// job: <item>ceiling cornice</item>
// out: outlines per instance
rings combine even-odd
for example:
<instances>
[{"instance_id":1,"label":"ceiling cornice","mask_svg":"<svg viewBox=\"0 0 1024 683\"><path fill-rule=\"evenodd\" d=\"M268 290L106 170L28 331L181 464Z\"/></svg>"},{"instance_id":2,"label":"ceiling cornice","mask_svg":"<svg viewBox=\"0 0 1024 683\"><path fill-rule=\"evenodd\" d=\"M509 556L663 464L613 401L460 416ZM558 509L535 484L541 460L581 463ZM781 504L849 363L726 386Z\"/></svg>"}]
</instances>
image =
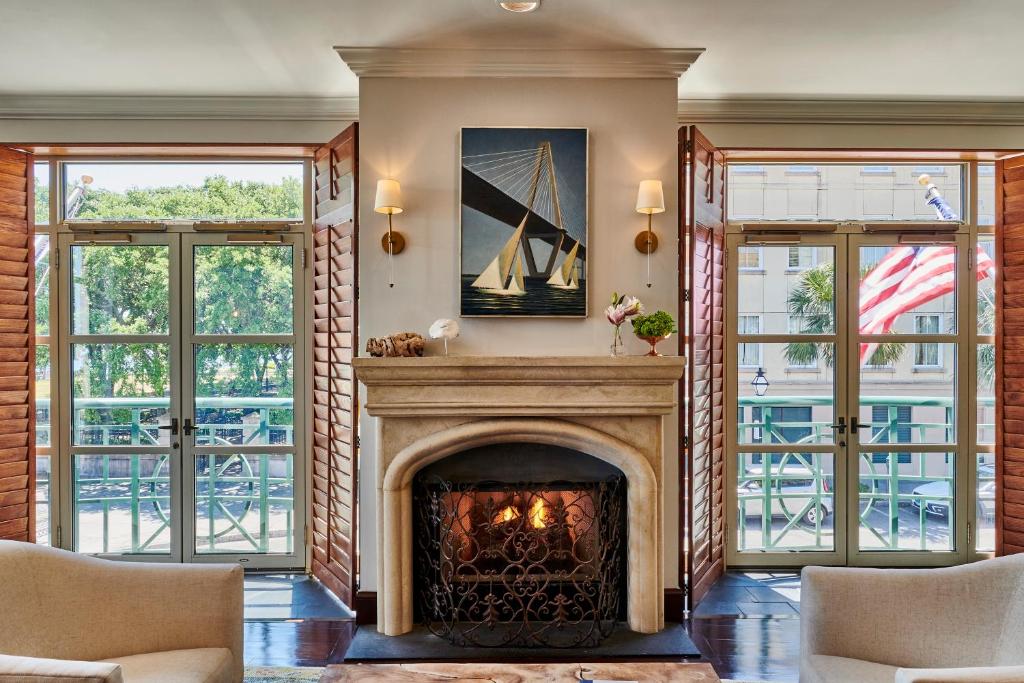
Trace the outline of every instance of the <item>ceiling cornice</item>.
<instances>
[{"instance_id":1,"label":"ceiling cornice","mask_svg":"<svg viewBox=\"0 0 1024 683\"><path fill-rule=\"evenodd\" d=\"M358 121L359 97L294 97L76 96L0 95L0 119L55 120L217 120ZM1024 123L1024 102L998 101L926 101L747 99L718 100L702 99L684 99L679 102L678 115L680 123L819 124L1020 126Z\"/></svg>"},{"instance_id":2,"label":"ceiling cornice","mask_svg":"<svg viewBox=\"0 0 1024 683\"><path fill-rule=\"evenodd\" d=\"M410 48L374 48L337 46L335 50L357 77L502 77L623 78L677 78L689 68L703 52L704 48L686 49L603 49L501 48L473 49Z\"/></svg>"},{"instance_id":3,"label":"ceiling cornice","mask_svg":"<svg viewBox=\"0 0 1024 683\"><path fill-rule=\"evenodd\" d=\"M753 99L682 99L679 103L679 121L685 123L811 124L937 125L1024 125L1024 102L1004 101L845 100Z\"/></svg>"},{"instance_id":4,"label":"ceiling cornice","mask_svg":"<svg viewBox=\"0 0 1024 683\"><path fill-rule=\"evenodd\" d=\"M251 97L161 96L71 96L0 95L0 119L80 119L133 120L356 120L358 116L358 97Z\"/></svg>"}]
</instances>

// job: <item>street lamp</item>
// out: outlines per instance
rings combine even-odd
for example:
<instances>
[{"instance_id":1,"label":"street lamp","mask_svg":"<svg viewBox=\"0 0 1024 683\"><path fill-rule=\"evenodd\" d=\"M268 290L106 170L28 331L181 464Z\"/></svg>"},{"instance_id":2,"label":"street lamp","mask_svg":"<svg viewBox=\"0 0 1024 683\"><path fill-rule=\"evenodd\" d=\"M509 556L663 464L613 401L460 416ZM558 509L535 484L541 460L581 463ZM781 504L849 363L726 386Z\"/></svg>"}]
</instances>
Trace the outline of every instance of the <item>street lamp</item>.
<instances>
[{"instance_id":1,"label":"street lamp","mask_svg":"<svg viewBox=\"0 0 1024 683\"><path fill-rule=\"evenodd\" d=\"M761 397L765 395L770 384L765 375L763 368L759 367L755 376L751 382L756 396Z\"/></svg>"}]
</instances>

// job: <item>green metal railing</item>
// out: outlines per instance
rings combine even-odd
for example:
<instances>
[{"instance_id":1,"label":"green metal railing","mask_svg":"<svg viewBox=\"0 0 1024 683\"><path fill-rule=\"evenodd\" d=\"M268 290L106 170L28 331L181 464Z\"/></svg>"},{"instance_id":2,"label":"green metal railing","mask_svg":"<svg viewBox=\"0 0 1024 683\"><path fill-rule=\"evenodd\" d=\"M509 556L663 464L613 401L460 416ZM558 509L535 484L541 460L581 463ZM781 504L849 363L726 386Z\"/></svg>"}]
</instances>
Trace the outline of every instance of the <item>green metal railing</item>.
<instances>
[{"instance_id":1,"label":"green metal railing","mask_svg":"<svg viewBox=\"0 0 1024 683\"><path fill-rule=\"evenodd\" d=\"M832 535L824 520L834 510L833 475L825 463L831 463L831 454L790 451L779 453L743 453L744 445L771 444L833 444L834 434L831 421L794 421L773 417L773 409L800 407L832 407L832 398L819 396L748 396L739 398L740 417L738 421L739 459L737 494L740 516L738 546L740 550L832 550ZM928 504L936 504L947 511L940 538L934 545L952 548L954 525L953 507L955 471L952 453L919 454L908 463L898 461L901 453L913 453L915 443L954 443L954 401L950 398L903 396L861 397L861 406L886 406L886 418L861 424L862 444L893 446L891 451L860 452L859 495L860 527L880 544L869 548L884 550L928 550L930 533L939 533L940 522L929 525ZM900 420L900 407L919 408L937 407L945 412L943 422ZM902 538L900 510L910 506L917 507L916 544L910 545L905 521ZM760 538L748 545L748 517L756 516L760 505ZM945 481L945 493L913 493L920 485ZM926 466L939 456L945 458L943 474L927 473ZM759 421L747 421L743 419L754 406L760 409ZM979 483L995 478L983 468L978 469ZM992 434L994 424L978 424L980 434ZM979 407L994 406L992 397L978 397ZM784 519L781 529L772 528L775 516ZM787 433L805 432L796 439L787 438Z\"/></svg>"},{"instance_id":2,"label":"green metal railing","mask_svg":"<svg viewBox=\"0 0 1024 683\"><path fill-rule=\"evenodd\" d=\"M117 447L121 453L74 455L73 482L77 548L89 552L116 553L168 553L171 519L171 469L168 454L134 454L122 447L168 445L169 434L158 429L158 419L167 419L168 398L108 398L100 399L76 399L73 408L73 434L80 445ZM195 455L195 493L196 553L293 552L294 461L291 453L272 454L253 452L255 446L293 444L294 426L289 414L287 422L275 423L274 418L293 408L292 398L196 398L196 412L200 415L209 410L238 411L253 419L242 422L204 422L196 425L196 443L200 446L246 446L247 453ZM82 545L82 524L101 525L100 537ZM50 420L39 420L40 443L49 443ZM49 416L49 400L37 401L39 414ZM101 520L85 522L83 516L99 512Z\"/></svg>"}]
</instances>

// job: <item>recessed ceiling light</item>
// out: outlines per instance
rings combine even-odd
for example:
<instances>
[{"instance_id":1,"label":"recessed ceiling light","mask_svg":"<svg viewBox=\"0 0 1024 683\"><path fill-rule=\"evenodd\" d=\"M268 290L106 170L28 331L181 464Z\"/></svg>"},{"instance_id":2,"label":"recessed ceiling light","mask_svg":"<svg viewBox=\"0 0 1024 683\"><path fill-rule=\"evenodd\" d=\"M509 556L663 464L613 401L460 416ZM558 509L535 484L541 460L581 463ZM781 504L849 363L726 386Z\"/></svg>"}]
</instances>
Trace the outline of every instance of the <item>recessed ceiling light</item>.
<instances>
[{"instance_id":1,"label":"recessed ceiling light","mask_svg":"<svg viewBox=\"0 0 1024 683\"><path fill-rule=\"evenodd\" d=\"M498 4L504 9L511 12L522 13L531 12L539 8L541 3L540 0L528 1L503 1L499 0Z\"/></svg>"}]
</instances>

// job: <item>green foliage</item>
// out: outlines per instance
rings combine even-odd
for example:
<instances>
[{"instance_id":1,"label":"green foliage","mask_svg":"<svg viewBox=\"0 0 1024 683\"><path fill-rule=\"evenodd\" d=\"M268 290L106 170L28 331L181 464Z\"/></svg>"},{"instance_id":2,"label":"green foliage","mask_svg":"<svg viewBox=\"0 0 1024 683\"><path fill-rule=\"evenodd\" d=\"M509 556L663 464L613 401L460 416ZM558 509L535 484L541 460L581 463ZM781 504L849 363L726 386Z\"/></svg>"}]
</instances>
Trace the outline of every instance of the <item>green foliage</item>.
<instances>
[{"instance_id":1,"label":"green foliage","mask_svg":"<svg viewBox=\"0 0 1024 683\"><path fill-rule=\"evenodd\" d=\"M35 204L35 225L47 225L49 222L49 199L50 193L48 185L36 185L34 188Z\"/></svg>"},{"instance_id":2,"label":"green foliage","mask_svg":"<svg viewBox=\"0 0 1024 683\"><path fill-rule=\"evenodd\" d=\"M197 334L289 334L293 332L292 247L274 247L197 245L194 252L195 320L182 320L183 325L195 325ZM170 331L169 256L167 246L90 246L74 248L72 258L74 332L78 334L166 334ZM123 194L88 190L79 218L156 218L160 217L275 218L302 215L301 184L286 179L282 185L228 182L222 177L208 178L201 188L182 187L130 190ZM197 397L293 397L293 348L289 345L267 344L200 344L195 351L195 392ZM73 380L75 397L156 397L170 394L170 349L163 343L76 345ZM131 421L128 409L85 410L80 417L84 424L125 424ZM211 410L196 418L208 423L242 423L245 410L232 408ZM290 410L271 410L270 421L279 425L292 422Z\"/></svg>"},{"instance_id":3,"label":"green foliage","mask_svg":"<svg viewBox=\"0 0 1024 683\"><path fill-rule=\"evenodd\" d=\"M301 218L303 214L302 181L296 178L283 178L279 184L249 181L230 181L225 176L208 176L199 187L183 185L154 188L130 188L122 193L86 186L82 202L74 218L119 220L130 219L220 219L233 220Z\"/></svg>"},{"instance_id":4,"label":"green foliage","mask_svg":"<svg viewBox=\"0 0 1024 683\"><path fill-rule=\"evenodd\" d=\"M631 320L634 333L637 337L664 337L677 331L674 319L670 314L662 310L660 310L648 315L639 315Z\"/></svg>"},{"instance_id":5,"label":"green foliage","mask_svg":"<svg viewBox=\"0 0 1024 683\"><path fill-rule=\"evenodd\" d=\"M799 332L806 334L830 334L835 332L835 312L834 289L835 274L833 263L825 263L802 272L787 301L790 313L800 321ZM784 354L790 364L798 366L808 366L821 359L829 368L835 365L835 345L830 343L795 342L785 345ZM867 364L884 366L893 364L901 359L906 349L906 344L893 342L879 344Z\"/></svg>"}]
</instances>

